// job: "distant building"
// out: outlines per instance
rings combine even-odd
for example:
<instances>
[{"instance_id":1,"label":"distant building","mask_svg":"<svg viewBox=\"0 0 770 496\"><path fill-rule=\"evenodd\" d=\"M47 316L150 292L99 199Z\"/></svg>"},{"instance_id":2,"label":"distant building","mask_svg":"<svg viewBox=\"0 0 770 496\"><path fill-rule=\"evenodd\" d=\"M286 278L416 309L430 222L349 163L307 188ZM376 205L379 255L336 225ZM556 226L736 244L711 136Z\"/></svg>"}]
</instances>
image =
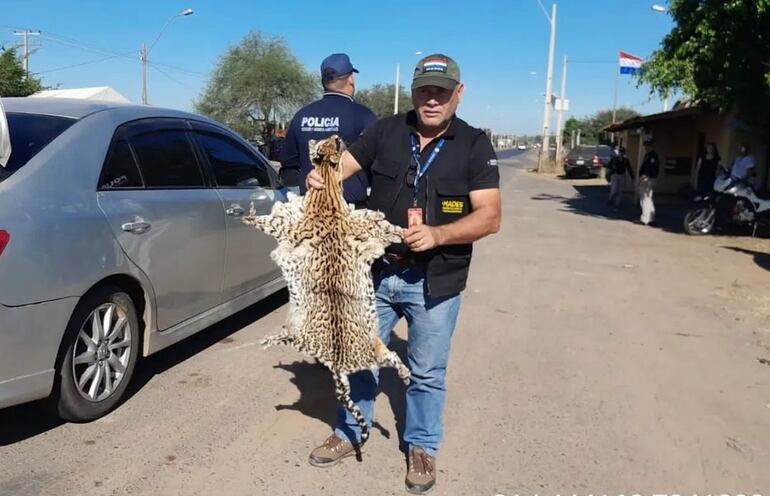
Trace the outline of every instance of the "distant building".
<instances>
[{"instance_id":1,"label":"distant building","mask_svg":"<svg viewBox=\"0 0 770 496\"><path fill-rule=\"evenodd\" d=\"M742 142L749 142L756 167L757 176L754 180L754 186L764 189L770 186L768 174L768 148L766 142L767 130L750 125L738 118L735 112L724 114L711 113L698 106L683 104L673 110L634 118L608 126L604 130L615 133L617 142L626 148L628 156L636 172L644 154L642 143L644 137L652 137L655 149L659 155L661 162L660 176L655 190L665 193L680 193L695 184L694 172L698 157L702 154L707 142L716 143L723 165L730 166Z\"/></svg>"},{"instance_id":2,"label":"distant building","mask_svg":"<svg viewBox=\"0 0 770 496\"><path fill-rule=\"evenodd\" d=\"M102 86L100 87L74 88L68 89L53 89L40 91L29 96L31 98L67 98L95 100L123 103L130 103L132 102L109 86Z\"/></svg>"}]
</instances>

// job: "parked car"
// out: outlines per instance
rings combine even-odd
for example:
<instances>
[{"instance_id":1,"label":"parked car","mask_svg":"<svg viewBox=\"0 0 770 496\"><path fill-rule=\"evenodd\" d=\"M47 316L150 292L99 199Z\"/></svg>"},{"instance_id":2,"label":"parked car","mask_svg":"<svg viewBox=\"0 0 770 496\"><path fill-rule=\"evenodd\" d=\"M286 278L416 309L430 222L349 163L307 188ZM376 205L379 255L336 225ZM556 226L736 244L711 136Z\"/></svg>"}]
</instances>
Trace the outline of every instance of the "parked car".
<instances>
[{"instance_id":1,"label":"parked car","mask_svg":"<svg viewBox=\"0 0 770 496\"><path fill-rule=\"evenodd\" d=\"M526 150L527 148L528 147L524 144L519 144L518 146L517 144L517 149L520 150Z\"/></svg>"},{"instance_id":2,"label":"parked car","mask_svg":"<svg viewBox=\"0 0 770 496\"><path fill-rule=\"evenodd\" d=\"M13 153L0 181L0 408L47 397L63 419L86 422L104 415L119 403L139 360L191 335L281 289L286 285L269 255L275 240L240 221L252 208L261 215L269 212L275 202L285 200L285 191L266 159L236 133L205 117L184 112L141 106L79 100L4 98Z\"/></svg>"},{"instance_id":3,"label":"parked car","mask_svg":"<svg viewBox=\"0 0 770 496\"><path fill-rule=\"evenodd\" d=\"M584 175L594 176L598 177L602 174L603 168L607 166L612 156L612 150L610 146L604 145L580 145L570 150L564 160L564 169L566 177L573 177L580 173Z\"/></svg>"}]
</instances>

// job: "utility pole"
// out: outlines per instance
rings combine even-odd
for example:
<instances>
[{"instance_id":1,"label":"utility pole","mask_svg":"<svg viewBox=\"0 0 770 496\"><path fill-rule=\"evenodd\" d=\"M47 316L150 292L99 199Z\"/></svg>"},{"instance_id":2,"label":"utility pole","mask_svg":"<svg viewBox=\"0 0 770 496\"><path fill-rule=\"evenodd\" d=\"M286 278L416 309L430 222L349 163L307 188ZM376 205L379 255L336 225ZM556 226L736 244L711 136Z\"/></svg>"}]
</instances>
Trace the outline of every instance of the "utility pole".
<instances>
[{"instance_id":1,"label":"utility pole","mask_svg":"<svg viewBox=\"0 0 770 496\"><path fill-rule=\"evenodd\" d=\"M555 3L552 6L552 12L550 18L550 36L548 60L546 86L544 101L544 116L542 145L540 157L538 164L538 172L542 172L544 168L544 164L549 160L550 153L549 142L552 96L553 63L555 46L556 32L556 19L557 7Z\"/></svg>"},{"instance_id":2,"label":"utility pole","mask_svg":"<svg viewBox=\"0 0 770 496\"><path fill-rule=\"evenodd\" d=\"M29 36L37 36L41 34L40 31L31 31L26 29L20 32L16 31L12 34L19 36L23 36L24 39L23 44L23 49L24 53L23 57L24 61L24 67L26 78L29 81L29 61L30 53Z\"/></svg>"},{"instance_id":3,"label":"utility pole","mask_svg":"<svg viewBox=\"0 0 770 496\"><path fill-rule=\"evenodd\" d=\"M147 93L147 55L146 44L143 43L140 52L140 59L142 67L142 102L145 106L148 104Z\"/></svg>"},{"instance_id":4,"label":"utility pole","mask_svg":"<svg viewBox=\"0 0 770 496\"><path fill-rule=\"evenodd\" d=\"M400 64L397 63L396 70L395 88L394 109L393 115L398 114L399 98L400 88Z\"/></svg>"},{"instance_id":5,"label":"utility pole","mask_svg":"<svg viewBox=\"0 0 770 496\"><path fill-rule=\"evenodd\" d=\"M557 118L557 138L556 159L557 163L561 159L562 153L563 138L562 133L562 127L563 115L566 110L566 85L568 61L567 56L564 56L563 62L561 86L560 97L560 106L557 110L558 115Z\"/></svg>"}]
</instances>

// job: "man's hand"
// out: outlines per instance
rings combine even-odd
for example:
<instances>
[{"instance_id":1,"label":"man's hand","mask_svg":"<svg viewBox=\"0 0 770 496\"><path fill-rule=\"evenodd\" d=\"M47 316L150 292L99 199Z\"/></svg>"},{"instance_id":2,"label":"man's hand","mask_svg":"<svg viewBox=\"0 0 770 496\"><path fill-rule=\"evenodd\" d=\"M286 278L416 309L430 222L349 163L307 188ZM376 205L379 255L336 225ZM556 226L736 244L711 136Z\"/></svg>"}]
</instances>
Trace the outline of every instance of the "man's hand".
<instances>
[{"instance_id":1,"label":"man's hand","mask_svg":"<svg viewBox=\"0 0 770 496\"><path fill-rule=\"evenodd\" d=\"M434 248L442 244L443 240L441 228L422 224L409 227L404 238L409 248L414 252L423 252Z\"/></svg>"},{"instance_id":2,"label":"man's hand","mask_svg":"<svg viewBox=\"0 0 770 496\"><path fill-rule=\"evenodd\" d=\"M323 179L318 171L314 167L308 174L306 178L306 188L309 190L321 190L325 188L325 185Z\"/></svg>"}]
</instances>

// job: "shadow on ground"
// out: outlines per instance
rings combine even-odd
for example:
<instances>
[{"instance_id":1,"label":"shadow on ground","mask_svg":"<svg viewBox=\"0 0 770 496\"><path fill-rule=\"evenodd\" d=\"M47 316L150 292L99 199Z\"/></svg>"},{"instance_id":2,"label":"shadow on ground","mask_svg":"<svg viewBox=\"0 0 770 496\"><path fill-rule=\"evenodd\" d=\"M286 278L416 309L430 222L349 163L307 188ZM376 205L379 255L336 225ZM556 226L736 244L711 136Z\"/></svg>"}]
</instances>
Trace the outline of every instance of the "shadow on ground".
<instances>
[{"instance_id":1,"label":"shadow on ground","mask_svg":"<svg viewBox=\"0 0 770 496\"><path fill-rule=\"evenodd\" d=\"M290 410L299 412L306 416L319 420L328 425L331 432L336 425L338 403L335 396L334 386L330 371L324 366L313 361L306 361L302 360L287 364L279 364L274 367L290 372L293 376L289 379L300 391L300 397L295 403L288 405L276 405L276 410ZM387 368L380 371L378 402L382 400L383 394L389 402L394 415L400 449L404 450L403 439L405 416L405 386L393 368ZM389 348L397 353L406 364L406 352L407 342L396 335L392 333ZM390 439L392 434L377 421L378 413L386 410L375 407L375 420L373 428L386 438ZM317 437L319 443L328 433L319 433Z\"/></svg>"},{"instance_id":2,"label":"shadow on ground","mask_svg":"<svg viewBox=\"0 0 770 496\"><path fill-rule=\"evenodd\" d=\"M600 184L573 184L576 194L572 196L565 196L542 193L532 197L533 200L550 201L562 203L564 212L616 221L638 222L640 214L640 207L631 194L625 194L620 209L615 209L607 204L608 186ZM656 211L656 226L665 231L675 233L683 233L682 220L687 209L687 203L679 197L671 195L658 195L655 199Z\"/></svg>"},{"instance_id":3,"label":"shadow on ground","mask_svg":"<svg viewBox=\"0 0 770 496\"><path fill-rule=\"evenodd\" d=\"M760 267L770 272L770 254L738 247L730 246L724 246L723 248L731 250L737 252L746 254L752 256L755 263Z\"/></svg>"},{"instance_id":4,"label":"shadow on ground","mask_svg":"<svg viewBox=\"0 0 770 496\"><path fill-rule=\"evenodd\" d=\"M221 341L232 342L231 335L252 323L257 321L285 304L288 300L288 291L282 290L210 327L176 344L138 362L134 375L126 391L123 402L129 399L143 388L155 375L159 375ZM42 434L63 424L48 408L44 400L0 410L0 446L6 446Z\"/></svg>"}]
</instances>

